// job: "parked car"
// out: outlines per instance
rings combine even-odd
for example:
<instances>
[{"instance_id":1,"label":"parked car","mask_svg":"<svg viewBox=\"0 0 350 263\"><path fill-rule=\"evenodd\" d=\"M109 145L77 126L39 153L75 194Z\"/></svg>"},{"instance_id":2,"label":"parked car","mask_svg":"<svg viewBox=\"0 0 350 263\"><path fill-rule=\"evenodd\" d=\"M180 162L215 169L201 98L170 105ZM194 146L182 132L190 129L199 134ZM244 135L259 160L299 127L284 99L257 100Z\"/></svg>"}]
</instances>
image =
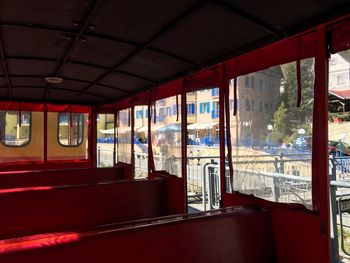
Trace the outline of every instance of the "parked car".
<instances>
[{"instance_id":1,"label":"parked car","mask_svg":"<svg viewBox=\"0 0 350 263\"><path fill-rule=\"evenodd\" d=\"M347 143L338 141L329 141L329 154L336 156L350 156L350 147Z\"/></svg>"}]
</instances>

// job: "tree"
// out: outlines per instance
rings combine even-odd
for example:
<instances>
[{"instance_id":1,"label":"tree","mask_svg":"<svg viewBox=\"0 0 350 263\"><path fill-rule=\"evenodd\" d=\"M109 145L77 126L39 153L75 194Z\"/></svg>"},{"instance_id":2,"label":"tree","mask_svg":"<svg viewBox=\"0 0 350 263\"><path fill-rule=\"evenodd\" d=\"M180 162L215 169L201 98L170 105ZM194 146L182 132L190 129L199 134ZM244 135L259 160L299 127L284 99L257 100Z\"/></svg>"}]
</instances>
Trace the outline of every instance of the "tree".
<instances>
[{"instance_id":1,"label":"tree","mask_svg":"<svg viewBox=\"0 0 350 263\"><path fill-rule=\"evenodd\" d=\"M289 130L290 124L288 116L288 111L285 105L284 101L282 101L278 109L274 114L274 121L273 119L274 127L273 140L274 142L278 142L283 141L285 137L289 135Z\"/></svg>"},{"instance_id":2,"label":"tree","mask_svg":"<svg viewBox=\"0 0 350 263\"><path fill-rule=\"evenodd\" d=\"M282 83L282 94L280 98L279 106L274 115L274 123L277 137L279 135L284 142L288 138L294 137L299 128L304 128L308 133L312 129L305 129L305 127L311 126L313 105L314 63L313 59L306 59L301 61L301 83L302 93L301 104L299 108L297 106L297 94L298 92L296 70L296 63L290 63L281 66L284 77Z\"/></svg>"}]
</instances>

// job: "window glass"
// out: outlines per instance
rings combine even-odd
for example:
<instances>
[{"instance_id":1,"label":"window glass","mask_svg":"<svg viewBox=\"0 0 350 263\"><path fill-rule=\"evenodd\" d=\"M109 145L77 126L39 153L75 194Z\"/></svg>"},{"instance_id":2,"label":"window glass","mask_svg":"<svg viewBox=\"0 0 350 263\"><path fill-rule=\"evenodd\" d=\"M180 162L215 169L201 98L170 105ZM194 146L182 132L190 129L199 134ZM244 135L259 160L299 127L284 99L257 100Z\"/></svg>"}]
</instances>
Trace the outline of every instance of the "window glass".
<instances>
[{"instance_id":1,"label":"window glass","mask_svg":"<svg viewBox=\"0 0 350 263\"><path fill-rule=\"evenodd\" d=\"M331 173L332 180L348 180L350 177L349 171L350 151L350 138L349 134L350 130L350 106L348 98L350 93L350 50L346 50L332 55L329 65L329 83L328 106L329 112L328 135L329 152L332 157L331 161L335 169L332 169L332 175ZM339 188L338 190L345 194L350 190L343 188Z\"/></svg>"},{"instance_id":2,"label":"window glass","mask_svg":"<svg viewBox=\"0 0 350 263\"><path fill-rule=\"evenodd\" d=\"M345 204L350 193L350 189L346 185L350 178L350 105L349 101L350 91L350 50L346 50L341 52L331 55L329 66L329 82L328 105L329 112L328 121L328 136L329 164L330 172L329 176L331 181L338 181L339 185L344 182L343 186L330 186L331 211L334 220L331 234L335 240L339 240L339 255L350 254L350 238L348 225L348 221L349 214Z\"/></svg>"},{"instance_id":3,"label":"window glass","mask_svg":"<svg viewBox=\"0 0 350 263\"><path fill-rule=\"evenodd\" d=\"M129 108L124 110L119 111L119 127L117 127L117 141L118 145L117 154L117 162L125 163L127 164L131 164L131 113L131 109Z\"/></svg>"},{"instance_id":4,"label":"window glass","mask_svg":"<svg viewBox=\"0 0 350 263\"><path fill-rule=\"evenodd\" d=\"M15 147L20 147L29 144L31 137L31 112L13 111L0 111L1 117L0 115L1 121L1 141L3 145Z\"/></svg>"},{"instance_id":5,"label":"window glass","mask_svg":"<svg viewBox=\"0 0 350 263\"><path fill-rule=\"evenodd\" d=\"M42 112L12 111L0 111L0 135L1 139L0 148L0 163L43 161L44 157L44 115Z\"/></svg>"},{"instance_id":6,"label":"window glass","mask_svg":"<svg viewBox=\"0 0 350 263\"><path fill-rule=\"evenodd\" d=\"M181 113L179 109L179 116L177 122L176 101L176 96L156 101L156 122L154 123L152 116L151 132L152 130L152 145L155 167L156 170L164 170L173 175L181 176ZM168 114L163 108L169 107L173 107L175 104L175 114ZM194 104L188 104L187 109L194 113ZM178 96L178 101L181 101L181 95Z\"/></svg>"},{"instance_id":7,"label":"window glass","mask_svg":"<svg viewBox=\"0 0 350 263\"><path fill-rule=\"evenodd\" d=\"M135 106L135 119L134 132L135 136L134 141L134 171L135 179L147 178L148 170L148 140L147 142L148 136L148 120L146 114L148 106L144 105L145 106ZM170 117L170 107L167 107L167 113Z\"/></svg>"},{"instance_id":8,"label":"window glass","mask_svg":"<svg viewBox=\"0 0 350 263\"><path fill-rule=\"evenodd\" d=\"M233 106L230 111L230 121L233 167L233 189L246 194L252 194L258 197L272 201L304 204L308 208L312 209L311 180L312 121L314 90L314 59L301 60L302 97L301 106L297 108L297 91L296 66L295 62L277 66L261 71L242 76L237 79L237 100L246 102L243 104L237 103L237 114L233 117ZM265 84L263 89L257 89L247 88L254 86L254 82ZM233 99L233 79L230 83L230 99ZM226 178L226 191L231 192L229 178Z\"/></svg>"},{"instance_id":9,"label":"window glass","mask_svg":"<svg viewBox=\"0 0 350 263\"><path fill-rule=\"evenodd\" d=\"M80 113L59 113L58 116L58 139L60 144L64 146L76 146L80 145L83 141L84 133L84 123L88 120L84 119L84 114Z\"/></svg>"},{"instance_id":10,"label":"window glass","mask_svg":"<svg viewBox=\"0 0 350 263\"><path fill-rule=\"evenodd\" d=\"M114 149L114 114L97 114L97 167L113 167Z\"/></svg>"},{"instance_id":11,"label":"window glass","mask_svg":"<svg viewBox=\"0 0 350 263\"><path fill-rule=\"evenodd\" d=\"M194 105L198 110L191 114L187 114L187 168L187 188L188 210L190 212L202 211L206 210L215 209L220 207L220 157L219 134L219 88L208 88L193 92L187 93L186 96L187 105Z\"/></svg>"},{"instance_id":12,"label":"window glass","mask_svg":"<svg viewBox=\"0 0 350 263\"><path fill-rule=\"evenodd\" d=\"M82 113L66 113L48 112L47 117L47 156L48 160L84 160L88 158L88 114Z\"/></svg>"}]
</instances>

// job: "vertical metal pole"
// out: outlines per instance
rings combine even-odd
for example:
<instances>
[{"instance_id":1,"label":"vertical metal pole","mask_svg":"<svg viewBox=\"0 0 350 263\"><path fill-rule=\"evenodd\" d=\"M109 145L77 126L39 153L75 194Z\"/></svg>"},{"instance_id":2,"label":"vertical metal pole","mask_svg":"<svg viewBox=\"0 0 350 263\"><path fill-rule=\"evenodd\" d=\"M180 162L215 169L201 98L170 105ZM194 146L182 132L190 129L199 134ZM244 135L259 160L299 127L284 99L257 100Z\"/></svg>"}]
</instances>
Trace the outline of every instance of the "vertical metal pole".
<instances>
[{"instance_id":1,"label":"vertical metal pole","mask_svg":"<svg viewBox=\"0 0 350 263\"><path fill-rule=\"evenodd\" d=\"M339 140L339 154L341 166L341 174L343 174L343 162L342 158L343 160L343 155L342 142L343 141Z\"/></svg>"},{"instance_id":2,"label":"vertical metal pole","mask_svg":"<svg viewBox=\"0 0 350 263\"><path fill-rule=\"evenodd\" d=\"M186 107L187 101L186 94L184 86L184 80L180 80L181 89L180 87L181 93L181 130L182 132L181 137L182 153L181 151L182 161L181 166L183 182L184 192L184 197L185 201L184 205L185 207L184 211L188 212L188 199L187 194L188 196L187 182L188 178L187 171L187 114Z\"/></svg>"},{"instance_id":3,"label":"vertical metal pole","mask_svg":"<svg viewBox=\"0 0 350 263\"><path fill-rule=\"evenodd\" d=\"M46 166L48 158L47 154L48 138L48 132L47 134L48 126L48 117L47 104L44 104L44 133L43 150L44 166Z\"/></svg>"},{"instance_id":4,"label":"vertical metal pole","mask_svg":"<svg viewBox=\"0 0 350 263\"><path fill-rule=\"evenodd\" d=\"M273 179L274 195L275 199L274 197L275 202L279 202L280 192L279 186L278 186L280 182L279 181L281 180L275 177ZM275 158L275 164L274 162L275 168L276 173L279 173L279 164L280 160L279 162L277 155Z\"/></svg>"},{"instance_id":5,"label":"vertical metal pole","mask_svg":"<svg viewBox=\"0 0 350 263\"><path fill-rule=\"evenodd\" d=\"M225 171L226 167L225 158L226 153L225 136L225 95L224 91L225 87L225 83L220 80L219 82L220 84L218 88L219 88L219 135L220 157L220 163L219 161L220 167L219 172L221 180L220 181L220 208L224 206L224 202L223 201L225 194ZM224 76L225 72L222 68L219 73L220 76L222 80L225 80ZM226 129L230 129L230 127L226 127ZM228 156L228 158L232 158L232 156ZM230 114L229 111L228 114ZM232 181L231 184L233 183Z\"/></svg>"},{"instance_id":6,"label":"vertical metal pole","mask_svg":"<svg viewBox=\"0 0 350 263\"><path fill-rule=\"evenodd\" d=\"M284 156L283 151L280 155L280 164L279 171L280 169L279 173L284 174L284 163L283 158Z\"/></svg>"},{"instance_id":7,"label":"vertical metal pole","mask_svg":"<svg viewBox=\"0 0 350 263\"><path fill-rule=\"evenodd\" d=\"M339 260L339 245L338 241L337 220L337 211L336 190L336 186L331 186L330 184L330 195L331 213L333 236L331 236L331 252L332 262L338 262ZM330 181L335 180L336 180L336 169L334 157L331 157L330 162L331 166Z\"/></svg>"},{"instance_id":8,"label":"vertical metal pole","mask_svg":"<svg viewBox=\"0 0 350 263\"><path fill-rule=\"evenodd\" d=\"M131 161L132 179L136 178L135 177L135 162L134 145L134 136L135 138L134 129L134 124L135 120L134 119L134 106L132 106L130 110L131 112L130 116L128 117L131 117Z\"/></svg>"},{"instance_id":9,"label":"vertical metal pole","mask_svg":"<svg viewBox=\"0 0 350 263\"><path fill-rule=\"evenodd\" d=\"M112 166L114 167L116 163L116 149L117 145L116 143L117 137L116 130L117 124L116 126L117 117L117 113L115 109L114 108L113 119L114 117L113 122L114 122L113 129L113 164Z\"/></svg>"},{"instance_id":10,"label":"vertical metal pole","mask_svg":"<svg viewBox=\"0 0 350 263\"><path fill-rule=\"evenodd\" d=\"M202 185L202 196L204 211L208 210L206 208L206 189L207 191L206 186L206 171L207 165L208 164L204 165L204 169L202 181L203 182Z\"/></svg>"},{"instance_id":11,"label":"vertical metal pole","mask_svg":"<svg viewBox=\"0 0 350 263\"><path fill-rule=\"evenodd\" d=\"M101 150L99 146L97 149L97 167L100 167L100 154Z\"/></svg>"}]
</instances>

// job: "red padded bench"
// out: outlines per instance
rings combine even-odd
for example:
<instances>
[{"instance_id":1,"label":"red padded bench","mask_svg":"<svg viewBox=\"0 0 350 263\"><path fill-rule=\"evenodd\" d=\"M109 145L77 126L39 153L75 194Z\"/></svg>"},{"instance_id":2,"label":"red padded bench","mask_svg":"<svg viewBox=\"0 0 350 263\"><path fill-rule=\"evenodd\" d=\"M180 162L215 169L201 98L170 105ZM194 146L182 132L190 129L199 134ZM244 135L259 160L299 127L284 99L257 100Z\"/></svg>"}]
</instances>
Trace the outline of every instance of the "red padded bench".
<instances>
[{"instance_id":1,"label":"red padded bench","mask_svg":"<svg viewBox=\"0 0 350 263\"><path fill-rule=\"evenodd\" d=\"M0 172L0 188L17 188L21 187L42 186L57 186L62 185L85 184L93 184L98 182L111 181L115 180L124 179L124 173L123 167L111 167L109 168L80 168L65 170L56 170L34 171L24 171Z\"/></svg>"},{"instance_id":2,"label":"red padded bench","mask_svg":"<svg viewBox=\"0 0 350 263\"><path fill-rule=\"evenodd\" d=\"M40 187L17 189L0 190L0 205L1 209L0 224L0 239L42 233L90 228L98 225L130 220L163 216L167 214L166 186L164 179L155 179L153 180L124 180L112 183L107 183L94 185L54 187Z\"/></svg>"},{"instance_id":3,"label":"red padded bench","mask_svg":"<svg viewBox=\"0 0 350 263\"><path fill-rule=\"evenodd\" d=\"M100 262L150 262L155 263L174 262L199 262L208 263L219 262L262 263L275 262L272 228L269 213L256 208L245 208L223 209L211 214L207 213L188 216L176 216L164 218L155 218L153 222L140 221L135 224L131 222L124 225L106 227L86 232L74 233L61 233L47 236L27 237L23 239L7 240L0 242L0 262L4 263L23 262L29 263L46 262L54 263L73 262L95 263Z\"/></svg>"}]
</instances>

